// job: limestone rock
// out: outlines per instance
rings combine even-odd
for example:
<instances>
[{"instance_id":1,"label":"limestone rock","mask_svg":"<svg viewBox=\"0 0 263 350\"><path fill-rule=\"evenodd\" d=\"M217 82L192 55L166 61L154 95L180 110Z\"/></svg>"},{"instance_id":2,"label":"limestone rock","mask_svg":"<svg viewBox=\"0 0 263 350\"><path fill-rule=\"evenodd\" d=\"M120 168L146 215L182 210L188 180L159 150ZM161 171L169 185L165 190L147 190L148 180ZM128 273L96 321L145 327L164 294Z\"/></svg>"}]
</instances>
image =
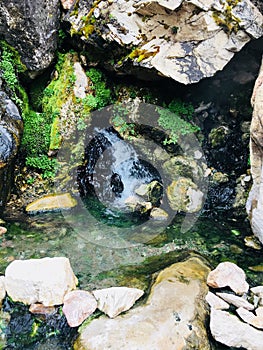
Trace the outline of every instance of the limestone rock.
<instances>
[{"instance_id":1,"label":"limestone rock","mask_svg":"<svg viewBox=\"0 0 263 350\"><path fill-rule=\"evenodd\" d=\"M232 289L235 293L240 294L246 293L250 287L246 281L246 276L244 271L239 267L235 264L230 262L221 262L214 270L209 273L207 281L208 285L214 288L220 288L228 286Z\"/></svg>"},{"instance_id":2,"label":"limestone rock","mask_svg":"<svg viewBox=\"0 0 263 350\"><path fill-rule=\"evenodd\" d=\"M164 221L168 219L169 218L169 214L167 212L160 208L153 208L151 211L150 216L153 220L160 221Z\"/></svg>"},{"instance_id":3,"label":"limestone rock","mask_svg":"<svg viewBox=\"0 0 263 350\"><path fill-rule=\"evenodd\" d=\"M28 2L17 0L11 0L9 1L2 1L0 4L0 34L7 42L18 50L24 63L30 71L38 72L48 67L51 63L54 57L55 51L57 47L57 35L59 27L60 7L60 0L36 0L32 2Z\"/></svg>"},{"instance_id":4,"label":"limestone rock","mask_svg":"<svg viewBox=\"0 0 263 350\"><path fill-rule=\"evenodd\" d=\"M126 57L122 54L118 56L117 49L113 54L113 62L109 59L106 65L110 65L112 69L125 73L133 73L142 76L143 69L149 72L155 72L154 77L158 74L169 77L183 84L189 84L197 82L206 77L210 77L223 68L242 47L253 38L258 38L263 35L263 17L259 10L248 0L242 0L229 5L227 1L181 0L169 0L157 1L153 0L115 1L99 1L92 7L90 3L84 0L80 0L78 4L78 12L72 10L66 19L71 24L71 32L78 34L85 43L93 44L95 50L102 38L105 46L115 46L116 42L121 48L131 50ZM96 10L101 14L95 24L87 20L88 15ZM136 47L132 51L130 47ZM88 31L86 25L90 26Z\"/></svg>"},{"instance_id":5,"label":"limestone rock","mask_svg":"<svg viewBox=\"0 0 263 350\"><path fill-rule=\"evenodd\" d=\"M206 297L206 300L212 309L213 308L219 310L225 310L230 308L229 304L213 293L209 291Z\"/></svg>"},{"instance_id":6,"label":"limestone rock","mask_svg":"<svg viewBox=\"0 0 263 350\"><path fill-rule=\"evenodd\" d=\"M64 193L66 194L57 194L47 195L40 198L27 205L26 210L27 214L36 214L41 212L54 211L59 210L68 209L72 208L76 206L77 202L69 193Z\"/></svg>"},{"instance_id":7,"label":"limestone rock","mask_svg":"<svg viewBox=\"0 0 263 350\"><path fill-rule=\"evenodd\" d=\"M245 299L241 297L232 294L226 293L216 293L217 297L218 296L227 302L237 307L237 308L242 307L248 310L254 310L254 305L250 303Z\"/></svg>"},{"instance_id":8,"label":"limestone rock","mask_svg":"<svg viewBox=\"0 0 263 350\"><path fill-rule=\"evenodd\" d=\"M121 313L130 309L134 304L145 292L137 288L119 287L112 287L110 288L102 289L93 291L93 293L98 302L98 309L107 314L110 318L114 318Z\"/></svg>"},{"instance_id":9,"label":"limestone rock","mask_svg":"<svg viewBox=\"0 0 263 350\"><path fill-rule=\"evenodd\" d=\"M48 315L53 314L57 311L56 310L54 306L44 306L43 304L39 303L33 303L35 304L31 304L29 308L29 311L34 314Z\"/></svg>"},{"instance_id":10,"label":"limestone rock","mask_svg":"<svg viewBox=\"0 0 263 350\"><path fill-rule=\"evenodd\" d=\"M5 282L5 278L4 276L0 276L0 307L2 303L2 302L5 297L6 293Z\"/></svg>"},{"instance_id":11,"label":"limestone rock","mask_svg":"<svg viewBox=\"0 0 263 350\"><path fill-rule=\"evenodd\" d=\"M77 279L73 272L68 259L64 257L47 258L42 259L16 260L11 263L6 269L5 276L5 283L7 294L15 301L26 303L24 304L41 303L45 306L59 305L63 303L63 300L66 293L76 288Z\"/></svg>"},{"instance_id":12,"label":"limestone rock","mask_svg":"<svg viewBox=\"0 0 263 350\"><path fill-rule=\"evenodd\" d=\"M251 312L246 309L242 307L241 307L236 310L237 314L241 317L243 321L255 327L256 328L263 329L263 307L260 307L255 310L256 315L252 312Z\"/></svg>"},{"instance_id":13,"label":"limestone rock","mask_svg":"<svg viewBox=\"0 0 263 350\"><path fill-rule=\"evenodd\" d=\"M230 347L243 348L250 350L261 350L263 342L263 332L239 320L236 316L232 315L225 311L211 309L210 320L210 327L212 335L215 339L217 341Z\"/></svg>"},{"instance_id":14,"label":"limestone rock","mask_svg":"<svg viewBox=\"0 0 263 350\"><path fill-rule=\"evenodd\" d=\"M67 293L64 299L63 312L66 317L68 323L70 327L75 327L79 326L82 322L96 310L97 306L97 302L93 295L87 291L79 290L75 290Z\"/></svg>"},{"instance_id":15,"label":"limestone rock","mask_svg":"<svg viewBox=\"0 0 263 350\"><path fill-rule=\"evenodd\" d=\"M253 108L253 112L250 133L250 154L251 170L253 181L253 185L248 198L246 207L250 220L252 231L256 235L262 244L263 242L263 175L262 169L263 157L263 129L262 125L263 121L262 111L263 107L263 60L260 71L255 84L251 101Z\"/></svg>"},{"instance_id":16,"label":"limestone rock","mask_svg":"<svg viewBox=\"0 0 263 350\"><path fill-rule=\"evenodd\" d=\"M118 317L110 319L103 316L90 322L82 331L75 345L74 349L91 350L99 350L112 348L116 350L127 350L136 349L151 350L156 349L160 350L175 349L179 350L188 349L198 349L206 350L210 349L209 343L204 325L205 318L207 314L206 304L204 299L207 293L206 278L209 271L208 267L199 258L193 257L185 261L174 264L164 270L160 273L151 289L150 295L145 305L141 305Z\"/></svg>"}]
</instances>

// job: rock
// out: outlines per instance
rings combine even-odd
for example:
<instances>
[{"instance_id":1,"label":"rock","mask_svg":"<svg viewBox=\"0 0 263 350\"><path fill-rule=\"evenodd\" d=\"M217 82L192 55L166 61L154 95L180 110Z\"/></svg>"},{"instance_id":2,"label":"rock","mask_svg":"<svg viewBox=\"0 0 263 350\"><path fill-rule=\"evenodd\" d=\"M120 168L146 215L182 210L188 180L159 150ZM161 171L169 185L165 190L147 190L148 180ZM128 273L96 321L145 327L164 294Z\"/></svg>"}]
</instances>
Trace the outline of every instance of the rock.
<instances>
[{"instance_id":1,"label":"rock","mask_svg":"<svg viewBox=\"0 0 263 350\"><path fill-rule=\"evenodd\" d=\"M217 297L218 296L227 302L237 307L237 308L242 307L248 310L254 310L254 305L250 303L245 299L241 297L232 294L226 293L216 293Z\"/></svg>"},{"instance_id":2,"label":"rock","mask_svg":"<svg viewBox=\"0 0 263 350\"><path fill-rule=\"evenodd\" d=\"M259 10L248 0L244 0L232 3L216 1L178 0L157 1L152 0L142 1L101 1L91 4L83 0L79 0L78 5L78 11L72 9L69 15L64 19L71 24L71 33L75 33L86 43L93 44L95 50L102 38L105 47L118 44L123 51L115 50L113 63L109 60L105 63L121 73L134 73L142 77L144 70L148 70L147 79L152 72L152 77L156 78L157 74L171 78L178 82L185 84L195 83L206 77L210 77L223 68L242 47L253 38L259 38L263 33L263 17ZM99 11L100 15L95 24L89 20L94 11ZM125 57L125 49L129 50Z\"/></svg>"},{"instance_id":3,"label":"rock","mask_svg":"<svg viewBox=\"0 0 263 350\"><path fill-rule=\"evenodd\" d=\"M203 205L203 192L198 189L197 185L187 178L179 178L178 180L174 180L167 188L167 195L169 204L172 209L178 211L190 213L194 213L200 211Z\"/></svg>"},{"instance_id":4,"label":"rock","mask_svg":"<svg viewBox=\"0 0 263 350\"><path fill-rule=\"evenodd\" d=\"M262 247L258 240L255 236L246 236L244 239L245 245L250 248L257 250L261 250L262 248Z\"/></svg>"},{"instance_id":5,"label":"rock","mask_svg":"<svg viewBox=\"0 0 263 350\"><path fill-rule=\"evenodd\" d=\"M154 284L151 289L150 295L145 305L138 306L125 314L114 319L110 319L103 316L92 321L82 329L81 333L75 344L75 349L89 350L100 349L107 349L112 348L116 350L125 350L138 349L149 350L156 349L160 350L175 349L179 350L186 349L199 349L206 350L210 349L204 324L207 313L206 304L204 299L207 292L207 287L205 282L209 269L201 259L193 257L186 261L174 264L160 272Z\"/></svg>"},{"instance_id":6,"label":"rock","mask_svg":"<svg viewBox=\"0 0 263 350\"><path fill-rule=\"evenodd\" d=\"M6 269L5 276L5 284L7 293L14 301L18 301L26 304L41 303L45 306L62 305L65 294L76 288L77 280L73 272L68 259L64 257L47 258L42 259L16 260L10 263Z\"/></svg>"},{"instance_id":7,"label":"rock","mask_svg":"<svg viewBox=\"0 0 263 350\"><path fill-rule=\"evenodd\" d=\"M46 195L36 200L29 204L26 208L26 212L29 214L35 214L50 211L54 211L61 210L70 209L76 206L78 202L68 193L64 193L66 194L56 194Z\"/></svg>"},{"instance_id":8,"label":"rock","mask_svg":"<svg viewBox=\"0 0 263 350\"><path fill-rule=\"evenodd\" d=\"M22 118L21 117L17 107L12 101L4 92L0 91L0 136L1 134L0 143L0 214L3 210L9 196L13 180L13 174L14 160L18 150L22 134L23 128ZM0 6L1 9L1 3Z\"/></svg>"},{"instance_id":9,"label":"rock","mask_svg":"<svg viewBox=\"0 0 263 350\"><path fill-rule=\"evenodd\" d=\"M206 300L212 309L213 308L219 310L229 309L229 304L213 293L209 291L206 297Z\"/></svg>"},{"instance_id":10,"label":"rock","mask_svg":"<svg viewBox=\"0 0 263 350\"><path fill-rule=\"evenodd\" d=\"M263 175L262 171L263 153L263 129L262 125L263 121L262 113L263 105L263 60L260 71L255 84L251 101L253 108L253 112L250 133L250 152L251 172L253 180L253 185L250 191L246 206L246 209L249 216L252 230L255 236L263 243Z\"/></svg>"},{"instance_id":11,"label":"rock","mask_svg":"<svg viewBox=\"0 0 263 350\"><path fill-rule=\"evenodd\" d=\"M154 205L158 205L162 197L163 191L163 186L159 182L155 180L148 184L141 184L139 188L135 189L135 193L139 196L143 197L146 201L150 202Z\"/></svg>"},{"instance_id":12,"label":"rock","mask_svg":"<svg viewBox=\"0 0 263 350\"><path fill-rule=\"evenodd\" d=\"M36 0L33 2L27 3L16 0L12 0L7 2L1 2L0 7L0 34L9 44L13 46L19 51L22 60L29 70L33 72L40 72L49 66L53 60L57 46L57 35L59 27L60 9L60 0L51 0L47 1L43 0Z\"/></svg>"},{"instance_id":13,"label":"rock","mask_svg":"<svg viewBox=\"0 0 263 350\"><path fill-rule=\"evenodd\" d=\"M5 311L0 310L0 325L1 323L0 332L0 348L5 349L7 345L7 337L8 325L10 321L11 317L11 315L7 312L3 312Z\"/></svg>"},{"instance_id":14,"label":"rock","mask_svg":"<svg viewBox=\"0 0 263 350\"><path fill-rule=\"evenodd\" d=\"M130 210L133 212L137 212L143 215L144 214L149 212L152 208L152 204L151 202L141 201L139 200L141 199L135 196L131 196L125 199L125 206Z\"/></svg>"},{"instance_id":15,"label":"rock","mask_svg":"<svg viewBox=\"0 0 263 350\"><path fill-rule=\"evenodd\" d=\"M75 2L75 0L61 0L61 2L63 9L69 10L74 4Z\"/></svg>"},{"instance_id":16,"label":"rock","mask_svg":"<svg viewBox=\"0 0 263 350\"><path fill-rule=\"evenodd\" d=\"M159 221L164 221L168 219L169 218L169 214L167 212L160 208L153 208L150 213L150 217L154 220Z\"/></svg>"},{"instance_id":17,"label":"rock","mask_svg":"<svg viewBox=\"0 0 263 350\"><path fill-rule=\"evenodd\" d=\"M78 290L68 292L64 298L63 312L66 317L68 323L70 327L77 327L88 317L96 310L97 306L97 302L93 295L86 291Z\"/></svg>"},{"instance_id":18,"label":"rock","mask_svg":"<svg viewBox=\"0 0 263 350\"><path fill-rule=\"evenodd\" d=\"M4 235L7 231L8 230L4 227L0 226L0 236Z\"/></svg>"},{"instance_id":19,"label":"rock","mask_svg":"<svg viewBox=\"0 0 263 350\"><path fill-rule=\"evenodd\" d=\"M4 276L0 276L0 307L2 304L2 302L5 297L6 293L5 282L5 278Z\"/></svg>"},{"instance_id":20,"label":"rock","mask_svg":"<svg viewBox=\"0 0 263 350\"><path fill-rule=\"evenodd\" d=\"M232 315L225 311L211 309L210 320L210 325L211 333L215 340L230 347L243 348L249 350L261 350L263 342L263 331L257 330L253 327L239 320L236 316Z\"/></svg>"},{"instance_id":21,"label":"rock","mask_svg":"<svg viewBox=\"0 0 263 350\"><path fill-rule=\"evenodd\" d=\"M255 316L253 312L251 312L246 309L242 307L241 307L236 310L236 311L243 321L251 325L256 328L263 329L263 307L260 307L255 310L256 316Z\"/></svg>"},{"instance_id":22,"label":"rock","mask_svg":"<svg viewBox=\"0 0 263 350\"><path fill-rule=\"evenodd\" d=\"M145 292L137 288L119 287L112 287L109 288L98 290L93 291L93 295L94 295L98 303L98 309L106 314L111 318L115 318L117 316L121 313L130 309L134 304Z\"/></svg>"},{"instance_id":23,"label":"rock","mask_svg":"<svg viewBox=\"0 0 263 350\"><path fill-rule=\"evenodd\" d=\"M29 310L31 313L36 314L48 315L53 314L57 311L56 310L54 306L44 306L43 304L39 303L35 303L30 305Z\"/></svg>"},{"instance_id":24,"label":"rock","mask_svg":"<svg viewBox=\"0 0 263 350\"><path fill-rule=\"evenodd\" d=\"M246 276L244 271L235 264L230 262L221 262L214 270L210 272L208 276L207 283L210 287L216 288L220 288L228 286L232 289L235 293L240 294L246 293L250 287L246 281Z\"/></svg>"},{"instance_id":25,"label":"rock","mask_svg":"<svg viewBox=\"0 0 263 350\"><path fill-rule=\"evenodd\" d=\"M258 304L261 306L263 306L263 286L259 286L251 288L251 292L257 297L258 297Z\"/></svg>"}]
</instances>

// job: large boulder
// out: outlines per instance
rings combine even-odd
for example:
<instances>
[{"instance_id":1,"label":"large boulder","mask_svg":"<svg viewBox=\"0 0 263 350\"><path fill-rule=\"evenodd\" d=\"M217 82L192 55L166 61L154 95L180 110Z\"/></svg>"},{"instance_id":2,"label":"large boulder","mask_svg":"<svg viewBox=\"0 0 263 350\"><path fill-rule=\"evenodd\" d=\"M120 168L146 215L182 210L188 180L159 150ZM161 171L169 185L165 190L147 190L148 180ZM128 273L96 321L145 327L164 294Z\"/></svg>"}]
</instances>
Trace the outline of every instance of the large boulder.
<instances>
[{"instance_id":1,"label":"large boulder","mask_svg":"<svg viewBox=\"0 0 263 350\"><path fill-rule=\"evenodd\" d=\"M255 83L254 89L251 101L253 108L253 113L250 132L250 153L251 171L253 180L253 184L247 203L247 210L250 219L252 230L263 244L263 125L263 116L262 112L263 108L263 62L258 77Z\"/></svg>"},{"instance_id":2,"label":"large boulder","mask_svg":"<svg viewBox=\"0 0 263 350\"><path fill-rule=\"evenodd\" d=\"M90 350L97 349L107 349L111 348L116 350L120 349L124 350L137 349L151 350L154 349L162 350L173 349L197 349L208 350L210 348L204 324L207 313L205 301L205 295L207 291L205 280L209 270L201 259L193 257L186 261L174 264L160 272L151 290L151 292L146 304L133 309L124 315L111 319L103 316L90 322L87 326L83 328L81 334L75 344L74 349Z\"/></svg>"},{"instance_id":3,"label":"large boulder","mask_svg":"<svg viewBox=\"0 0 263 350\"><path fill-rule=\"evenodd\" d=\"M69 12L65 18L71 25L71 34L79 35L84 42L104 51L107 45L117 46L118 50L107 50L112 53L108 58L103 54L103 64L117 71L136 74L143 78L143 71L147 69L147 76L149 80L149 73L155 72L154 76L162 75L184 84L189 84L197 82L206 77L213 76L217 71L221 70L244 45L252 39L257 39L263 35L263 17L258 8L248 0L233 1L209 0L172 0L160 1L146 0L92 1L80 0Z\"/></svg>"},{"instance_id":4,"label":"large boulder","mask_svg":"<svg viewBox=\"0 0 263 350\"><path fill-rule=\"evenodd\" d=\"M60 0L40 0L30 1L12 0L10 1L0 1L0 36L4 38L9 44L13 46L19 51L22 60L29 70L35 72L41 71L50 65L54 57L55 51L57 47L57 35L59 26L60 8Z\"/></svg>"},{"instance_id":5,"label":"large boulder","mask_svg":"<svg viewBox=\"0 0 263 350\"><path fill-rule=\"evenodd\" d=\"M12 101L4 92L0 91L0 213L4 208L5 204L9 195L13 178L13 172L14 160L17 153L20 142L23 126L22 120L19 112L17 107Z\"/></svg>"}]
</instances>

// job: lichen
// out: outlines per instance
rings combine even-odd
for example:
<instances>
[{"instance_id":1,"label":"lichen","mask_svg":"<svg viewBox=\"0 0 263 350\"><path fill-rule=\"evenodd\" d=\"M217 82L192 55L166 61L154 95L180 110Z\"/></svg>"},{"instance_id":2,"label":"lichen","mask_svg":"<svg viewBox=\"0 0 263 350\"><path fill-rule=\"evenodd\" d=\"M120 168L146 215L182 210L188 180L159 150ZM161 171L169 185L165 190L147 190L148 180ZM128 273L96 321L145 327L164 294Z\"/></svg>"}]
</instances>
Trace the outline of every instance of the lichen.
<instances>
[{"instance_id":1,"label":"lichen","mask_svg":"<svg viewBox=\"0 0 263 350\"><path fill-rule=\"evenodd\" d=\"M229 34L233 33L231 32L237 33L240 27L240 19L234 15L232 11L235 6L241 1L239 0L225 0L225 2L223 2L224 7L222 12L217 10L213 10L213 18L215 22L218 26L222 27L225 32Z\"/></svg>"}]
</instances>

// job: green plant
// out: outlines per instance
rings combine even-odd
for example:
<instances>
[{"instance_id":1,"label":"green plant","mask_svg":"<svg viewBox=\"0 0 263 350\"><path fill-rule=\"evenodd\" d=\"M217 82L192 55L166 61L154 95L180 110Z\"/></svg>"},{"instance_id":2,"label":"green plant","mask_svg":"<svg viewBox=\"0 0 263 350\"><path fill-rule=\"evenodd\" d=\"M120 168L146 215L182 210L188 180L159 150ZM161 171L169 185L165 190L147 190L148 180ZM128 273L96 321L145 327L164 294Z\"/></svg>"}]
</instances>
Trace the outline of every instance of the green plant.
<instances>
[{"instance_id":1,"label":"green plant","mask_svg":"<svg viewBox=\"0 0 263 350\"><path fill-rule=\"evenodd\" d=\"M33 168L42 170L43 174L43 178L50 178L54 177L58 168L58 163L56 159L52 159L50 158L46 155L39 155L41 156L33 157L27 157L26 160L26 165Z\"/></svg>"},{"instance_id":2,"label":"green plant","mask_svg":"<svg viewBox=\"0 0 263 350\"><path fill-rule=\"evenodd\" d=\"M94 96L92 95L88 95L84 100L84 104L85 102L90 103L91 110L92 109L101 108L111 103L112 101L111 91L110 89L106 87L106 83L105 78L102 73L102 72L97 69L93 68L90 68L86 73L86 74L91 81L92 82L92 86L91 88L94 92ZM89 97L89 96L93 96L94 97Z\"/></svg>"},{"instance_id":3,"label":"green plant","mask_svg":"<svg viewBox=\"0 0 263 350\"><path fill-rule=\"evenodd\" d=\"M181 135L185 135L187 134L194 133L200 130L199 127L191 123L192 114L194 110L193 106L191 104L187 104L179 100L174 100L165 108L156 107L159 114L158 123L164 130L168 131L169 135L164 141L164 145L169 144L176 144L178 141Z\"/></svg>"},{"instance_id":4,"label":"green plant","mask_svg":"<svg viewBox=\"0 0 263 350\"><path fill-rule=\"evenodd\" d=\"M218 26L222 27L225 32L229 34L233 33L232 32L236 33L239 29L239 25L241 21L239 18L234 15L232 11L233 9L241 0L224 0L224 1L220 3L224 6L222 11L214 10L213 13L213 18L215 22Z\"/></svg>"},{"instance_id":5,"label":"green plant","mask_svg":"<svg viewBox=\"0 0 263 350\"><path fill-rule=\"evenodd\" d=\"M134 135L135 135L135 124L131 123L127 123L128 114L129 114L128 110L123 106L119 105L115 105L114 108L114 115L111 121L114 127L122 134L126 134L128 138Z\"/></svg>"}]
</instances>

